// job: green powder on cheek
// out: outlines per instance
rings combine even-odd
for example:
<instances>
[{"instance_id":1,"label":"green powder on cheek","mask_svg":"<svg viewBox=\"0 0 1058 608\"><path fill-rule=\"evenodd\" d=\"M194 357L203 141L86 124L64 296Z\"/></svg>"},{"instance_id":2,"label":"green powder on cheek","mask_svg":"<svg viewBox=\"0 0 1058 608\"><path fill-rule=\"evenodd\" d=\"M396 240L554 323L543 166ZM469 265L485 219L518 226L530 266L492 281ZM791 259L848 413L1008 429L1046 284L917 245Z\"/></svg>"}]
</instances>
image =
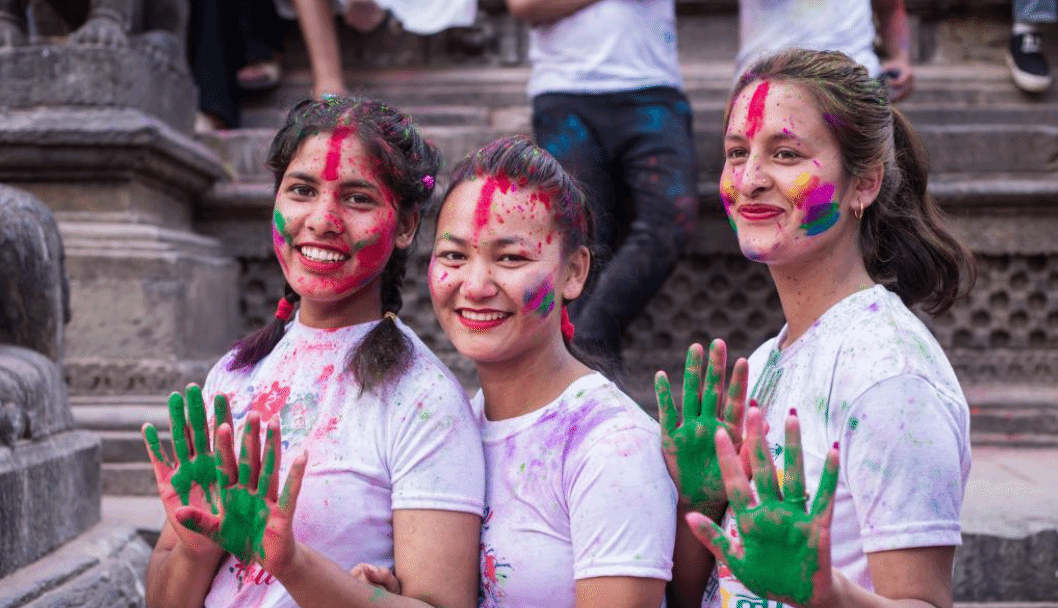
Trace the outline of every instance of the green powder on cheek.
<instances>
[{"instance_id":1,"label":"green powder on cheek","mask_svg":"<svg viewBox=\"0 0 1058 608\"><path fill-rule=\"evenodd\" d=\"M273 216L274 224L276 229L283 238L289 245L292 241L290 236L286 231L285 220L279 210L275 208Z\"/></svg>"}]
</instances>

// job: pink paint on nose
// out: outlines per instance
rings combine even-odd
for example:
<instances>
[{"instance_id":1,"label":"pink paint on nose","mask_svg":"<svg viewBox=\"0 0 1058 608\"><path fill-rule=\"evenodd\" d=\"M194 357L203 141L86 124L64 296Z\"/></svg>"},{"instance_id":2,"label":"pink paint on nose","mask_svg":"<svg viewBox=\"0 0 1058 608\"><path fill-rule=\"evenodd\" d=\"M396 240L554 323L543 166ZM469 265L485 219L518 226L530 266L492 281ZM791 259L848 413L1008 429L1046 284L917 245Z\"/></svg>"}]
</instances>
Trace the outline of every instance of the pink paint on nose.
<instances>
[{"instance_id":1,"label":"pink paint on nose","mask_svg":"<svg viewBox=\"0 0 1058 608\"><path fill-rule=\"evenodd\" d=\"M755 136L762 126L764 117L765 104L769 88L769 83L765 81L759 84L754 92L748 107L746 123L746 136L751 139Z\"/></svg>"},{"instance_id":2,"label":"pink paint on nose","mask_svg":"<svg viewBox=\"0 0 1058 608\"><path fill-rule=\"evenodd\" d=\"M354 131L350 126L337 126L333 132L331 137L322 178L329 181L334 181L338 179L338 169L341 158L342 141Z\"/></svg>"}]
</instances>

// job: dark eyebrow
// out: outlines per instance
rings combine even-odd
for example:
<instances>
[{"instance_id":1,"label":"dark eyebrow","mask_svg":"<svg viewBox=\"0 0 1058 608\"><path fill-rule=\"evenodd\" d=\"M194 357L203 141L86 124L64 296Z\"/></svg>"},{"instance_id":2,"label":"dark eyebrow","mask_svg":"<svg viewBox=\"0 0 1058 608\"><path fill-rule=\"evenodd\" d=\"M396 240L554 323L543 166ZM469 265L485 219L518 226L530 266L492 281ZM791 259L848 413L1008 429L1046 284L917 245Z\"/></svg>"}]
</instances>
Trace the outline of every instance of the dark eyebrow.
<instances>
[{"instance_id":1,"label":"dark eyebrow","mask_svg":"<svg viewBox=\"0 0 1058 608\"><path fill-rule=\"evenodd\" d=\"M444 232L435 239L435 243L442 241L448 241L453 243L461 247L466 247L467 243L465 240L458 237L452 236L449 232Z\"/></svg>"},{"instance_id":2,"label":"dark eyebrow","mask_svg":"<svg viewBox=\"0 0 1058 608\"><path fill-rule=\"evenodd\" d=\"M528 247L529 245L527 240L520 237L503 237L495 240L495 245L500 247L514 245L519 245L524 247Z\"/></svg>"},{"instance_id":3,"label":"dark eyebrow","mask_svg":"<svg viewBox=\"0 0 1058 608\"><path fill-rule=\"evenodd\" d=\"M373 191L374 192L380 192L380 190L374 183L362 180L351 180L340 183L340 188L353 188ZM299 181L303 181L312 185L318 185L320 180L314 176L300 171L294 171L286 174L285 178L290 178Z\"/></svg>"}]
</instances>

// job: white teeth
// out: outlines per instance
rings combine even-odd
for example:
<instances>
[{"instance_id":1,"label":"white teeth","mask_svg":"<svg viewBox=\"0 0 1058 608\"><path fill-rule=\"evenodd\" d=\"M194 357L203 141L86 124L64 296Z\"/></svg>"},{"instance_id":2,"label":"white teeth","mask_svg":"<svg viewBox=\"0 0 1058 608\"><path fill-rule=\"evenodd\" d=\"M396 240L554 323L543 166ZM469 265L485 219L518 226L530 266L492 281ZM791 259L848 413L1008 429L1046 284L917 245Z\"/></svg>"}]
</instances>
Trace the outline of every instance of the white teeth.
<instances>
[{"instance_id":1,"label":"white teeth","mask_svg":"<svg viewBox=\"0 0 1058 608\"><path fill-rule=\"evenodd\" d=\"M484 321L482 322L492 321L509 316L509 313L499 312L492 312L482 313L465 310L460 311L460 313L463 317L473 321Z\"/></svg>"},{"instance_id":2,"label":"white teeth","mask_svg":"<svg viewBox=\"0 0 1058 608\"><path fill-rule=\"evenodd\" d=\"M304 246L300 248L300 252L307 258L314 261L327 262L332 262L341 261L348 258L348 256L334 251L308 246Z\"/></svg>"}]
</instances>

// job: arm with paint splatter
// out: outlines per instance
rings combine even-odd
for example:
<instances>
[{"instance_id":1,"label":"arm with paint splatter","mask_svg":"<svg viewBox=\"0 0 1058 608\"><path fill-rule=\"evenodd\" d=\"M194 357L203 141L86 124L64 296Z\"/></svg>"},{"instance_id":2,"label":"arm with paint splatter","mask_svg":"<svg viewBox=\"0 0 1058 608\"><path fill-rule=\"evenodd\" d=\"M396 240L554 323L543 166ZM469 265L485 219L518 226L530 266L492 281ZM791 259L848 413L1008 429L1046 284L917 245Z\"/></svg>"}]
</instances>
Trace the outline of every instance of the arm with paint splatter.
<instances>
[{"instance_id":1,"label":"arm with paint splatter","mask_svg":"<svg viewBox=\"0 0 1058 608\"><path fill-rule=\"evenodd\" d=\"M668 379L664 372L656 374L655 385L662 430L662 446L667 466L680 494L672 578L667 591L668 605L674 608L698 608L714 564L711 556L683 523L686 513L697 510L718 519L723 515L727 502L715 449L714 438L718 430L725 429L734 442L740 443L748 367L744 358L736 362L726 400L721 401L726 365L726 345L721 339L711 343L705 386L701 389L701 376L704 353L701 344L692 344L687 353L683 383L683 419L681 424L674 406Z\"/></svg>"},{"instance_id":2,"label":"arm with paint splatter","mask_svg":"<svg viewBox=\"0 0 1058 608\"><path fill-rule=\"evenodd\" d=\"M836 444L827 454L819 487L810 510L806 512L805 478L798 420L793 410L785 422L786 444L784 452L785 477L780 491L775 467L765 442L762 413L756 408L751 408L746 416L747 442L758 497L755 504L740 458L727 433L716 432L716 446L732 516L737 528L737 537L727 534L711 519L699 513L690 513L686 519L691 529L718 561L726 565L740 582L755 594L792 605L808 607L839 606L847 605L836 591L843 577L831 568L830 533L834 496L838 479L838 452Z\"/></svg>"},{"instance_id":3,"label":"arm with paint splatter","mask_svg":"<svg viewBox=\"0 0 1058 608\"><path fill-rule=\"evenodd\" d=\"M872 5L878 20L881 39L887 59L882 63L881 69L883 74L889 73L894 75L886 80L886 84L889 90L891 101L898 101L908 96L914 89L914 74L911 64L911 55L910 51L911 35L909 20L904 0L872 0Z\"/></svg>"},{"instance_id":4,"label":"arm with paint splatter","mask_svg":"<svg viewBox=\"0 0 1058 608\"><path fill-rule=\"evenodd\" d=\"M189 506L215 512L219 498L216 480L216 461L210 447L202 392L193 384L186 388L186 413L184 396L174 392L169 399L169 409L174 461L163 450L157 429L151 424L144 424L142 431L155 475L159 493L166 512L166 521L151 556L148 568L146 600L149 606L201 606L224 552L206 537L179 524L176 513L180 508ZM223 395L214 399L216 421L230 421L230 411Z\"/></svg>"}]
</instances>

